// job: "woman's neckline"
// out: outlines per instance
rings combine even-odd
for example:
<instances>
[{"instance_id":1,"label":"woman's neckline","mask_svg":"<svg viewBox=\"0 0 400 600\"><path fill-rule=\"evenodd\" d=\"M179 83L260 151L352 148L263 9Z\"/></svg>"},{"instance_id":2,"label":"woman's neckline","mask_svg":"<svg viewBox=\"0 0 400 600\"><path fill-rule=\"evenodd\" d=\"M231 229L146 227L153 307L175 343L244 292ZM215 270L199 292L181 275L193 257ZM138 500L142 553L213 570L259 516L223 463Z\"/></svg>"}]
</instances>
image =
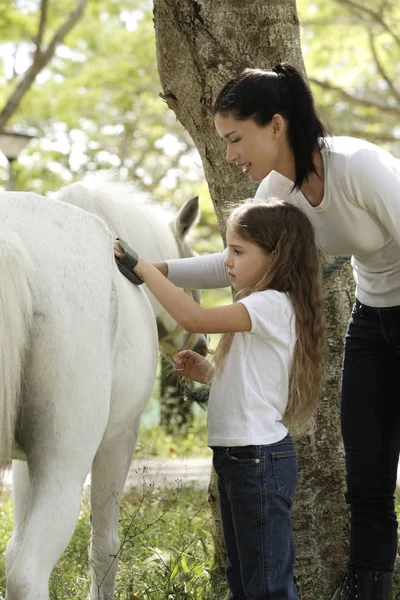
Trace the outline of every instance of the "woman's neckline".
<instances>
[{"instance_id":1,"label":"woman's neckline","mask_svg":"<svg viewBox=\"0 0 400 600\"><path fill-rule=\"evenodd\" d=\"M316 154L317 170L321 175L320 179L317 174L313 173L311 176L315 181L318 185L317 189L317 193L310 195L306 190L300 189L301 194L310 207L316 209L320 208L323 203L325 198L326 180L326 166L324 160L324 154L320 149Z\"/></svg>"}]
</instances>

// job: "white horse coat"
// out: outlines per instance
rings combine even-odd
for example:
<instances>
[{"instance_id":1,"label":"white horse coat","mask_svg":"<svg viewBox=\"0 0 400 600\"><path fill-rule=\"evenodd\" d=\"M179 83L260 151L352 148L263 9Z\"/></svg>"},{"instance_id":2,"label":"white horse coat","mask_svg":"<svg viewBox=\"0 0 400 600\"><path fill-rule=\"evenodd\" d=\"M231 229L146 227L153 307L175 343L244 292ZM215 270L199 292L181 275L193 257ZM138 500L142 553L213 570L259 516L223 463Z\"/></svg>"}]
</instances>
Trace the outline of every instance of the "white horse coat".
<instances>
[{"instance_id":1,"label":"white horse coat","mask_svg":"<svg viewBox=\"0 0 400 600\"><path fill-rule=\"evenodd\" d=\"M91 575L91 599L102 600L113 598L117 561L112 562L111 556L118 553L118 505L136 442L140 416L152 389L156 371L158 348L155 318L148 299L142 288L134 286L119 273L114 261L112 248L114 235L100 218L70 205L30 193L0 193L0 466L10 461L14 435L28 462L13 460L13 481L15 512L15 527L6 552L7 600L47 600L49 576L55 564L68 544L78 518L82 485L91 469L92 535L90 553Z\"/></svg>"},{"instance_id":2,"label":"white horse coat","mask_svg":"<svg viewBox=\"0 0 400 600\"><path fill-rule=\"evenodd\" d=\"M115 235L126 241L147 261L155 262L182 257L190 257L194 254L187 242L187 234L197 222L199 214L198 198L193 198L185 203L174 218L159 206L151 202L146 195L139 193L132 184L116 182L109 178L108 173L98 173L80 183L73 184L61 189L55 198L84 209L98 216L106 222ZM157 319L175 351L188 347L204 354L207 346L205 335L187 334L165 310L150 292L149 297ZM196 290L191 290L194 299L200 302L200 293Z\"/></svg>"}]
</instances>

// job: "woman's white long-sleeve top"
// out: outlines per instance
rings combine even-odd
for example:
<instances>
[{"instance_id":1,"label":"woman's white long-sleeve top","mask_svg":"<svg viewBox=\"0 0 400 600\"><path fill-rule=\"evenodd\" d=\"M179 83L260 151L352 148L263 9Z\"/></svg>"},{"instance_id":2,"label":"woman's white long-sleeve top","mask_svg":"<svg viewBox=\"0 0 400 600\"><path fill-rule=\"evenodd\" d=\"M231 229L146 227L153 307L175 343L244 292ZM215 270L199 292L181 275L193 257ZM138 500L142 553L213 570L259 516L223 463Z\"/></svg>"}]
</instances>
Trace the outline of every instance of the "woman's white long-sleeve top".
<instances>
[{"instance_id":1,"label":"woman's white long-sleeve top","mask_svg":"<svg viewBox=\"0 0 400 600\"><path fill-rule=\"evenodd\" d=\"M377 307L387 307L400 305L400 161L379 147L366 141L348 137L326 138L327 147L322 150L324 170L324 196L320 206L312 207L300 190L290 191L293 183L283 176L273 171L262 181L254 199L268 201L272 198L279 198L298 207L309 217L315 228L317 243L327 255L351 255L357 298L365 305ZM211 288L231 285L224 265L224 253L200 256L189 259L169 261L169 278L180 287Z\"/></svg>"}]
</instances>

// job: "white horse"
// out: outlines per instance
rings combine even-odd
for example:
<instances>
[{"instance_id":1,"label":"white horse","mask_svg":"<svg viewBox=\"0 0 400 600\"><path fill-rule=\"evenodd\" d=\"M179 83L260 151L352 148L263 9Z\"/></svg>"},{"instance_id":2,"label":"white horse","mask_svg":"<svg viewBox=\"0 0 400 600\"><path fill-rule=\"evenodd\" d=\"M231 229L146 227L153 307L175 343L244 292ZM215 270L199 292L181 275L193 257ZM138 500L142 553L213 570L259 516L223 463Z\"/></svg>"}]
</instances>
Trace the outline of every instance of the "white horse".
<instances>
[{"instance_id":1,"label":"white horse","mask_svg":"<svg viewBox=\"0 0 400 600\"><path fill-rule=\"evenodd\" d=\"M155 377L158 352L156 324L153 311L143 288L133 285L120 274L114 262L112 249L115 233L99 218L70 204L27 193L0 193L0 361L1 380L0 401L0 465L5 466L13 456L14 529L6 554L7 600L47 600L50 574L73 534L79 511L81 491L86 476L91 470L91 513L92 531L90 548L91 598L100 600L113 599L117 561L109 557L119 554L118 506L136 442L140 416L150 395ZM142 221L125 237L133 244L143 233L143 242L151 235L153 244L158 239L156 227L152 234ZM121 224L127 219L121 214ZM134 229L138 235L132 239Z\"/></svg>"}]
</instances>

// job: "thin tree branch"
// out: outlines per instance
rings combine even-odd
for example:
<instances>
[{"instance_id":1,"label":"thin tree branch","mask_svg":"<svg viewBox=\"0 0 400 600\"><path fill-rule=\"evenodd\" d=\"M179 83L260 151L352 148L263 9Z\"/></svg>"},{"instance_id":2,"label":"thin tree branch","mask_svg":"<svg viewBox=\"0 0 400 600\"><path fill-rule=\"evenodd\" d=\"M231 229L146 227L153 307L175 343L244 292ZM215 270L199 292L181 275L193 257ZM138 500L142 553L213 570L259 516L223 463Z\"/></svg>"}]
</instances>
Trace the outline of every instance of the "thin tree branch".
<instances>
[{"instance_id":1,"label":"thin tree branch","mask_svg":"<svg viewBox=\"0 0 400 600\"><path fill-rule=\"evenodd\" d=\"M364 130L350 130L345 134L353 137L358 138L362 138L375 143L380 142L396 143L400 144L400 138L388 133L381 133L379 132L375 133L371 133Z\"/></svg>"},{"instance_id":2,"label":"thin tree branch","mask_svg":"<svg viewBox=\"0 0 400 600\"><path fill-rule=\"evenodd\" d=\"M389 5L390 7L390 0L382 0L382 1L379 8L378 13L382 18L384 13L384 12Z\"/></svg>"},{"instance_id":3,"label":"thin tree branch","mask_svg":"<svg viewBox=\"0 0 400 600\"><path fill-rule=\"evenodd\" d=\"M46 26L47 16L48 4L48 0L41 0L40 15L39 26L38 31L35 42L36 42L36 49L35 56L38 55L39 56L42 50L43 39L44 37L44 33ZM34 58L33 62L35 62L35 57Z\"/></svg>"},{"instance_id":4,"label":"thin tree branch","mask_svg":"<svg viewBox=\"0 0 400 600\"><path fill-rule=\"evenodd\" d=\"M387 84L389 89L394 97L400 102L400 92L395 88L393 80L389 77L382 64L379 58L377 50L375 44L375 39L373 34L370 30L368 33L371 52L375 62L378 71L381 76Z\"/></svg>"},{"instance_id":5,"label":"thin tree branch","mask_svg":"<svg viewBox=\"0 0 400 600\"><path fill-rule=\"evenodd\" d=\"M369 19L363 19L359 15L355 15L350 13L348 16L334 16L322 18L315 17L317 18L302 19L300 24L301 28L312 27L318 27L323 26L323 27L335 25L362 25L367 26L371 23Z\"/></svg>"},{"instance_id":6,"label":"thin tree branch","mask_svg":"<svg viewBox=\"0 0 400 600\"><path fill-rule=\"evenodd\" d=\"M178 168L181 158L185 155L186 151L182 150L177 153L174 158L167 170L167 172L161 173L163 174L159 175L154 179L151 187L154 189L158 187L161 181L167 174L170 169Z\"/></svg>"},{"instance_id":7,"label":"thin tree branch","mask_svg":"<svg viewBox=\"0 0 400 600\"><path fill-rule=\"evenodd\" d=\"M18 108L23 98L34 82L37 76L50 61L54 55L57 47L76 24L82 16L88 0L79 0L76 9L72 11L57 31L45 51L41 51L38 43L32 64L24 74L22 79L10 96L0 114L0 131L2 131L7 123ZM42 24L43 14L41 17L38 35L38 39L44 33L39 31ZM47 4L47 0L42 0L41 8Z\"/></svg>"},{"instance_id":8,"label":"thin tree branch","mask_svg":"<svg viewBox=\"0 0 400 600\"><path fill-rule=\"evenodd\" d=\"M17 77L17 60L18 50L18 46L16 46L12 57L13 64L12 71L11 81L15 80Z\"/></svg>"},{"instance_id":9,"label":"thin tree branch","mask_svg":"<svg viewBox=\"0 0 400 600\"><path fill-rule=\"evenodd\" d=\"M357 97L347 92L341 88L324 81L316 80L318 79L309 78L309 82L317 85L324 89L336 92L340 94L342 98L354 105L360 105L375 108L379 110L388 114L392 114L398 116L400 113L400 107L390 106L364 98Z\"/></svg>"},{"instance_id":10,"label":"thin tree branch","mask_svg":"<svg viewBox=\"0 0 400 600\"><path fill-rule=\"evenodd\" d=\"M390 34L400 47L400 38L389 26L385 21L382 15L372 9L353 0L335 0L340 4L350 7L354 9L370 16L372 20L379 24L386 32Z\"/></svg>"},{"instance_id":11,"label":"thin tree branch","mask_svg":"<svg viewBox=\"0 0 400 600\"><path fill-rule=\"evenodd\" d=\"M56 32L47 49L44 53L42 53L46 60L46 65L52 57L58 45L63 41L66 36L75 25L79 21L83 14L85 8L89 0L79 0L78 4L76 8L68 17Z\"/></svg>"}]
</instances>

